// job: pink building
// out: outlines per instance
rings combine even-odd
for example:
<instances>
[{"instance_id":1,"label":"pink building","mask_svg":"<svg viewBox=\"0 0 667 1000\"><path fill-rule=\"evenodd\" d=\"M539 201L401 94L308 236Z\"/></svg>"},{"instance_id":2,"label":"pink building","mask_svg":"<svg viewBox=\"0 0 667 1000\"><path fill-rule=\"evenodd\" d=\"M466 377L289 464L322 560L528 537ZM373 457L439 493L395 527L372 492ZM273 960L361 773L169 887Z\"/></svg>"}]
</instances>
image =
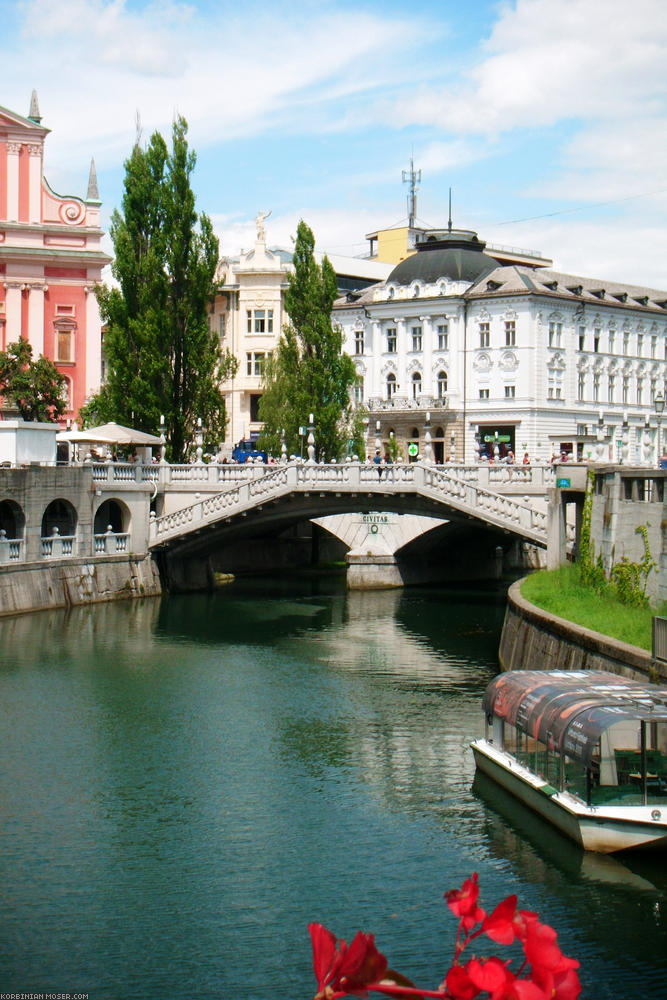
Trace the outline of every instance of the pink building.
<instances>
[{"instance_id":1,"label":"pink building","mask_svg":"<svg viewBox=\"0 0 667 1000\"><path fill-rule=\"evenodd\" d=\"M100 207L94 163L91 167L86 199L57 195L49 186L43 173L44 143L49 130L42 126L36 94L34 90L27 119L0 106L0 350L22 337L32 344L34 359L42 354L51 359L67 379L69 406L65 418L76 419L81 406L91 394L99 389L101 372L101 323L94 288L101 280L102 269L111 259L101 249Z\"/></svg>"}]
</instances>

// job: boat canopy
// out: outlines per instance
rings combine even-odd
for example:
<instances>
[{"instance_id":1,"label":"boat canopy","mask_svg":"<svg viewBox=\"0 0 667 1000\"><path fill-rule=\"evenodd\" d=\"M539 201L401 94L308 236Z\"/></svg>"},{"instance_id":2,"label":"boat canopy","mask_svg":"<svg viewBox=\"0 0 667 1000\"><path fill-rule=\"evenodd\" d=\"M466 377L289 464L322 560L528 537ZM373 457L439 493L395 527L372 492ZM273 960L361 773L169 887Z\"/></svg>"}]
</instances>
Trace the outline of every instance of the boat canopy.
<instances>
[{"instance_id":1,"label":"boat canopy","mask_svg":"<svg viewBox=\"0 0 667 1000\"><path fill-rule=\"evenodd\" d=\"M482 702L488 723L496 716L545 744L550 750L557 750L589 766L603 732L615 724L624 721L667 723L667 688L625 678L603 671L510 671L499 675L488 685Z\"/></svg>"}]
</instances>

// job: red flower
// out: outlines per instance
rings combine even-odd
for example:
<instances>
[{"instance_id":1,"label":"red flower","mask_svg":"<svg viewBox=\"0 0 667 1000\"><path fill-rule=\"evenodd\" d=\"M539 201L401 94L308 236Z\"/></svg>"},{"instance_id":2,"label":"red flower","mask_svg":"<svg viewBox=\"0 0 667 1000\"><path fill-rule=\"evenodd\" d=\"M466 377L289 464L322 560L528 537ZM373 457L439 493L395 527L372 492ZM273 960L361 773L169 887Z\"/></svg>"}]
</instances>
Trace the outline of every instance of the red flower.
<instances>
[{"instance_id":1,"label":"red flower","mask_svg":"<svg viewBox=\"0 0 667 1000\"><path fill-rule=\"evenodd\" d=\"M471 959L466 967L471 980L480 990L484 990L496 996L507 983L512 981L514 977L501 960L495 957L485 960Z\"/></svg>"},{"instance_id":2,"label":"red flower","mask_svg":"<svg viewBox=\"0 0 667 1000\"><path fill-rule=\"evenodd\" d=\"M315 923L309 925L313 955L313 965L318 987L317 997L331 997L337 992L341 995L354 990L361 989L382 979L388 967L387 959L375 948L374 935L357 932L349 947L344 940L337 941L334 935L320 924Z\"/></svg>"},{"instance_id":3,"label":"red flower","mask_svg":"<svg viewBox=\"0 0 667 1000\"><path fill-rule=\"evenodd\" d=\"M564 957L557 943L557 934L549 925L540 923L537 919L527 922L524 949L526 957L533 968L539 967L549 971L555 971Z\"/></svg>"},{"instance_id":4,"label":"red flower","mask_svg":"<svg viewBox=\"0 0 667 1000\"><path fill-rule=\"evenodd\" d=\"M479 987L474 984L469 976L466 968L458 964L453 964L449 970L445 980L441 985L440 989L446 989L447 993L455 1000L472 1000L480 991Z\"/></svg>"},{"instance_id":5,"label":"red flower","mask_svg":"<svg viewBox=\"0 0 667 1000\"><path fill-rule=\"evenodd\" d=\"M484 910L477 906L477 900L479 895L478 876L475 872L471 878L465 880L461 889L450 890L444 894L450 910L463 921L464 927L468 930L484 919L486 915Z\"/></svg>"},{"instance_id":6,"label":"red flower","mask_svg":"<svg viewBox=\"0 0 667 1000\"><path fill-rule=\"evenodd\" d=\"M532 968L531 980L539 985L550 1000L576 1000L582 990L576 970L580 965L576 960L563 956L557 970L547 970L540 967Z\"/></svg>"},{"instance_id":7,"label":"red flower","mask_svg":"<svg viewBox=\"0 0 667 1000\"><path fill-rule=\"evenodd\" d=\"M482 930L496 943L511 945L517 935L517 930L515 923L517 895L511 895L501 902L484 920L482 924Z\"/></svg>"}]
</instances>

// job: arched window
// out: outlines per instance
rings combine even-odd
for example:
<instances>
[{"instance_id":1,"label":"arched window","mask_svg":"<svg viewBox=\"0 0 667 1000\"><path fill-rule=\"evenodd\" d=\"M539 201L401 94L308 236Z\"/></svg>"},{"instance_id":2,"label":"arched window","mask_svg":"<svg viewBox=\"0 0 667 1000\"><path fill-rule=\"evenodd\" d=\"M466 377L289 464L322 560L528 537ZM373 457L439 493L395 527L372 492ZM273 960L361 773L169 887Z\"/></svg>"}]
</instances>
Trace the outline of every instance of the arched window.
<instances>
[{"instance_id":1,"label":"arched window","mask_svg":"<svg viewBox=\"0 0 667 1000\"><path fill-rule=\"evenodd\" d=\"M421 395L422 387L422 378L420 372L417 371L412 374L412 398L417 399Z\"/></svg>"},{"instance_id":2,"label":"arched window","mask_svg":"<svg viewBox=\"0 0 667 1000\"><path fill-rule=\"evenodd\" d=\"M437 377L437 390L438 398L441 399L445 398L448 387L448 379L447 372L443 370L439 370Z\"/></svg>"},{"instance_id":3,"label":"arched window","mask_svg":"<svg viewBox=\"0 0 667 1000\"><path fill-rule=\"evenodd\" d=\"M386 397L390 401L396 392L396 376L392 373L388 373L386 380Z\"/></svg>"},{"instance_id":4,"label":"arched window","mask_svg":"<svg viewBox=\"0 0 667 1000\"><path fill-rule=\"evenodd\" d=\"M62 499L56 499L49 504L44 513L42 520L41 532L43 538L49 537L55 533L64 536L72 536L76 533L77 518L76 511L69 501Z\"/></svg>"}]
</instances>

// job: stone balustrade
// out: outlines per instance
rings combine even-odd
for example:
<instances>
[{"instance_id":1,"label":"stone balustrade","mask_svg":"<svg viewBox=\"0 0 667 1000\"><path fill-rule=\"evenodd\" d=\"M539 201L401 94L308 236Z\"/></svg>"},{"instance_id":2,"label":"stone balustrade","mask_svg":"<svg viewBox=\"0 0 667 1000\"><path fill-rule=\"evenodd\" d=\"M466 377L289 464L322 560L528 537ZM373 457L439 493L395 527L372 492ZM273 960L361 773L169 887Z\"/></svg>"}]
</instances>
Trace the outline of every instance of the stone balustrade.
<instances>
[{"instance_id":1,"label":"stone balustrade","mask_svg":"<svg viewBox=\"0 0 667 1000\"><path fill-rule=\"evenodd\" d=\"M289 494L307 494L314 490L331 493L375 493L384 498L391 493L420 495L442 506L442 516L448 517L448 510L467 514L517 534L538 545L546 546L547 536L546 514L521 498L488 489L484 483L493 482L493 476L505 473L502 483L509 483L514 468L501 469L490 466L430 466L422 463L377 465L351 462L340 464L322 464L294 462L283 465L254 467L242 479L177 511L159 517L151 516L150 545L155 548L233 515L246 514L268 500L276 500ZM526 477L538 470L516 468L516 472ZM539 467L542 480L548 479L546 469ZM535 482L527 479L519 482Z\"/></svg>"}]
</instances>

